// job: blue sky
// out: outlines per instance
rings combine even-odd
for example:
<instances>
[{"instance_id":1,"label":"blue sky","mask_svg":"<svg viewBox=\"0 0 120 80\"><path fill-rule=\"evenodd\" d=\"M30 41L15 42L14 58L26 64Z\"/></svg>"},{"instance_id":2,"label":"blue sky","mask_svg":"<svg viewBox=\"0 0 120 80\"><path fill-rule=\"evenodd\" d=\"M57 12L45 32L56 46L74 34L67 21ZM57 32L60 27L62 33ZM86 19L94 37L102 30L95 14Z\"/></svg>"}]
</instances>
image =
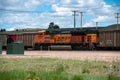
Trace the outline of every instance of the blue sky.
<instances>
[{"instance_id":1,"label":"blue sky","mask_svg":"<svg viewBox=\"0 0 120 80\"><path fill-rule=\"evenodd\" d=\"M91 27L95 26L95 22L99 22L99 26L107 26L112 24L116 24L115 14L116 12L120 12L120 0L0 0L0 29L3 28L1 29L5 28L7 30L11 30L29 28L48 28L49 23L52 22L53 22L58 25L62 28L72 28L74 23L73 22L73 10L83 11L83 27ZM81 26L80 25L80 18L79 13L77 13L76 20L77 27Z\"/></svg>"}]
</instances>

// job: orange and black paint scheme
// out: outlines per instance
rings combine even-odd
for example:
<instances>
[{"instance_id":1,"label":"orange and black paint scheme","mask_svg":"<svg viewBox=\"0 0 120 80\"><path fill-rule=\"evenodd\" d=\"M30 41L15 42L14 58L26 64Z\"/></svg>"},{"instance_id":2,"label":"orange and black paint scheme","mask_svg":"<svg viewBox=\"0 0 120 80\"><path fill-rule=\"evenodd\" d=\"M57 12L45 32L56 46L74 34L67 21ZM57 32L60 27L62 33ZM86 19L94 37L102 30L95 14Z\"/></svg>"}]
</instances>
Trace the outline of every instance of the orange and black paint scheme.
<instances>
[{"instance_id":1,"label":"orange and black paint scheme","mask_svg":"<svg viewBox=\"0 0 120 80\"><path fill-rule=\"evenodd\" d=\"M53 45L71 45L71 48L75 50L77 49L81 50L79 49L91 49L91 50L97 47L98 41L98 31L94 30L81 30L65 31L52 31L40 30L37 35L34 36L34 48L37 49L46 50L50 49L50 46Z\"/></svg>"}]
</instances>

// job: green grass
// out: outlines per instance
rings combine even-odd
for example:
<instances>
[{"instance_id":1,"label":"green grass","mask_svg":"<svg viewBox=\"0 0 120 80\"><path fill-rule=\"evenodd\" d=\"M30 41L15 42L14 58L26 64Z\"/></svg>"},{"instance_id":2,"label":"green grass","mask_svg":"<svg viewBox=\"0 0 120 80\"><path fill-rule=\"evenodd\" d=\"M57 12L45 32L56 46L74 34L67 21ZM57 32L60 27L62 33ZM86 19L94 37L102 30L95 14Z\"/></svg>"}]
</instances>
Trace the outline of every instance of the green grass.
<instances>
[{"instance_id":1,"label":"green grass","mask_svg":"<svg viewBox=\"0 0 120 80\"><path fill-rule=\"evenodd\" d=\"M0 58L0 80L120 80L120 63L118 62L113 62L112 64L108 62L93 61L89 61L71 60L53 59L45 58ZM112 65L111 68L110 70L110 65Z\"/></svg>"}]
</instances>

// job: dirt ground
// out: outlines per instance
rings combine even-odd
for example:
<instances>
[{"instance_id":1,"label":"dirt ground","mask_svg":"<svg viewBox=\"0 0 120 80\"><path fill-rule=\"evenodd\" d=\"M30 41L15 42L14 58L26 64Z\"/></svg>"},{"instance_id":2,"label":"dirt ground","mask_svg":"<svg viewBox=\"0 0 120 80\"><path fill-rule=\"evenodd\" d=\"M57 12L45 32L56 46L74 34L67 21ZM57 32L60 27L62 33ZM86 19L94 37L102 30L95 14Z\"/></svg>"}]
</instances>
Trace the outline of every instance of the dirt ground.
<instances>
[{"instance_id":1,"label":"dirt ground","mask_svg":"<svg viewBox=\"0 0 120 80\"><path fill-rule=\"evenodd\" d=\"M45 58L43 57L48 58L53 58L66 59L81 60L90 60L103 61L107 61L111 62L116 61L114 62L119 61L120 63L120 51L24 51L24 55L14 55L16 54L12 55L8 54L10 55L7 54L6 56L6 51L2 51L2 54L0 54L0 58L42 58L40 57Z\"/></svg>"}]
</instances>

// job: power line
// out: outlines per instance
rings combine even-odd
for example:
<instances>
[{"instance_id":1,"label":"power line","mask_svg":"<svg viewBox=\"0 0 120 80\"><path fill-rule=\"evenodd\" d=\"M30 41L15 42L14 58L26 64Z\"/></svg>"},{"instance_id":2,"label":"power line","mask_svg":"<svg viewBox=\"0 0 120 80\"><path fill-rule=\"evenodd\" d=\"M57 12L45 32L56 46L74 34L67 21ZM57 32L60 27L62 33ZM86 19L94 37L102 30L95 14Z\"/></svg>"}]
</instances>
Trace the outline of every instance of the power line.
<instances>
[{"instance_id":1,"label":"power line","mask_svg":"<svg viewBox=\"0 0 120 80\"><path fill-rule=\"evenodd\" d=\"M40 10L38 11L30 10L26 10L14 9L10 9L0 8L1 11L5 11L14 12L20 12L29 13L33 13L46 12L71 12L71 9L67 11L44 11ZM97 6L93 7L88 7L90 8L82 7L76 7L80 9L82 8L83 9L88 9L86 10L91 9L101 9L101 7L95 7ZM117 7L115 6L111 6L111 9L112 8ZM102 7L105 8L110 8L110 7ZM117 6L118 8L120 5Z\"/></svg>"},{"instance_id":2,"label":"power line","mask_svg":"<svg viewBox=\"0 0 120 80\"><path fill-rule=\"evenodd\" d=\"M66 11L52 11L48 10L48 11L41 10L35 11L37 10L22 10L10 9L6 9L0 8L0 11L9 12L19 12L23 13L21 12L26 13L34 13L47 12L72 12L70 10Z\"/></svg>"},{"instance_id":3,"label":"power line","mask_svg":"<svg viewBox=\"0 0 120 80\"><path fill-rule=\"evenodd\" d=\"M0 11L11 12L18 12L29 13L33 13L37 11L33 11L23 10L19 10L7 9L0 9Z\"/></svg>"},{"instance_id":4,"label":"power line","mask_svg":"<svg viewBox=\"0 0 120 80\"><path fill-rule=\"evenodd\" d=\"M79 11L75 10L71 12L75 13L73 14L74 18L74 30L76 30L76 12L77 12Z\"/></svg>"},{"instance_id":5,"label":"power line","mask_svg":"<svg viewBox=\"0 0 120 80\"><path fill-rule=\"evenodd\" d=\"M83 12L82 11L78 13L80 13L80 21L81 25L80 23L81 27L80 27L82 31L82 22Z\"/></svg>"},{"instance_id":6,"label":"power line","mask_svg":"<svg viewBox=\"0 0 120 80\"><path fill-rule=\"evenodd\" d=\"M96 31L98 28L98 22L96 22Z\"/></svg>"},{"instance_id":7,"label":"power line","mask_svg":"<svg viewBox=\"0 0 120 80\"><path fill-rule=\"evenodd\" d=\"M119 17L120 19L119 15L120 13L116 13L115 12L116 16L115 18L117 19L117 30L119 29L119 25L118 27L119 21Z\"/></svg>"}]
</instances>

